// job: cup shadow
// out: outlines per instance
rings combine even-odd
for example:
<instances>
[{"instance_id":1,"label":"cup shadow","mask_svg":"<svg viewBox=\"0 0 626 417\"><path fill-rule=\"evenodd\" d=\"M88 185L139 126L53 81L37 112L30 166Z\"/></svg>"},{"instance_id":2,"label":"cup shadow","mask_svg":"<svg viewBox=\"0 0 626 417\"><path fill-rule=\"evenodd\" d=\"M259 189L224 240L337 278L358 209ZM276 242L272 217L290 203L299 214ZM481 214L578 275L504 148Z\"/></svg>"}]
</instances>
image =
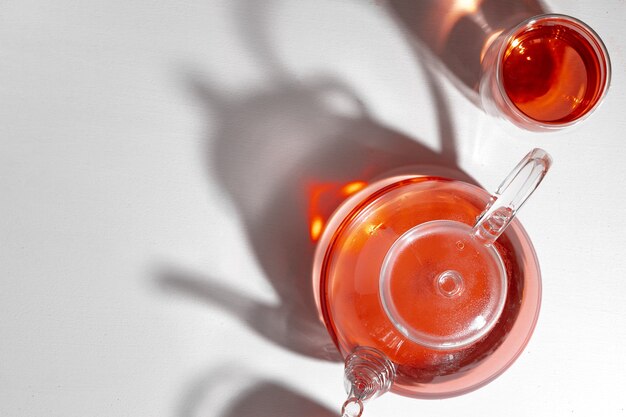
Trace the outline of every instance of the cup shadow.
<instances>
[{"instance_id":1,"label":"cup shadow","mask_svg":"<svg viewBox=\"0 0 626 417\"><path fill-rule=\"evenodd\" d=\"M456 86L471 102L480 107L480 103L478 90L482 73L482 59L490 42L499 33L532 16L547 13L547 9L540 0L386 0L386 6L391 16L403 30L410 41L429 60L428 64L434 68L440 68Z\"/></svg>"},{"instance_id":2,"label":"cup shadow","mask_svg":"<svg viewBox=\"0 0 626 417\"><path fill-rule=\"evenodd\" d=\"M176 266L166 266L157 271L157 282L166 290L218 306L238 318L258 334L286 349L310 357L334 361L341 359L319 318L315 304L311 276L316 234L311 225L313 219L325 220L345 197L345 185L368 182L402 166L428 166L454 173L454 177L476 184L458 165L454 128L447 105L436 78L428 68L424 68L432 101L436 109L439 127L441 151L436 151L377 121L355 91L346 83L334 77L322 75L305 79L290 74L273 55L264 35L264 2L243 2L241 11L246 17L242 34L260 65L271 76L262 86L242 94L223 90L215 82L192 75L186 78L186 86L207 112L216 127L206 137L206 160L208 177L219 184L231 200L243 224L254 256L279 299L277 304L269 304L239 293L217 276Z\"/></svg>"}]
</instances>

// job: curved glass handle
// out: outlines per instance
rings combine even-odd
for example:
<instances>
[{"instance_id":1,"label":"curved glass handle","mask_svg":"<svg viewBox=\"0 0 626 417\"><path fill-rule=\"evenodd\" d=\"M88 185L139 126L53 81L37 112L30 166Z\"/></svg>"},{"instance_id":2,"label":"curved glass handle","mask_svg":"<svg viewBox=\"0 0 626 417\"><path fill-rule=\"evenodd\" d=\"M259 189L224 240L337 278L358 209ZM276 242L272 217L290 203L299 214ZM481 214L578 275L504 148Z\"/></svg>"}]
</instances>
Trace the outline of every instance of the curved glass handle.
<instances>
[{"instance_id":1,"label":"curved glass handle","mask_svg":"<svg viewBox=\"0 0 626 417\"><path fill-rule=\"evenodd\" d=\"M543 149L535 148L524 157L499 186L495 194L485 210L478 218L472 232L474 237L486 245L492 244L504 231L520 208L540 184L552 164L552 157Z\"/></svg>"}]
</instances>

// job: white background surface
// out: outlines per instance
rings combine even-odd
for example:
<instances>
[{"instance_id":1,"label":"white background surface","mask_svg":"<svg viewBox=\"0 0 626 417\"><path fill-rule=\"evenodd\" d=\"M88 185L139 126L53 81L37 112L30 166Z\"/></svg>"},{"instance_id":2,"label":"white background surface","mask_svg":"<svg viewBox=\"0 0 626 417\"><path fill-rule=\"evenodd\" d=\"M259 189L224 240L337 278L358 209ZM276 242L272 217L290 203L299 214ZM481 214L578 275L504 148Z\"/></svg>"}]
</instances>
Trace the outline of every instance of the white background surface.
<instances>
[{"instance_id":1,"label":"white background surface","mask_svg":"<svg viewBox=\"0 0 626 417\"><path fill-rule=\"evenodd\" d=\"M484 388L458 398L427 401L387 395L368 405L365 416L617 416L626 415L624 347L626 343L625 224L623 207L626 202L625 87L626 1L546 1L544 10L578 16L598 31L612 56L612 88L602 107L578 129L562 135L533 134L505 128L484 114L462 94L432 55L419 53L385 4L362 0L292 0L78 1L4 0L0 8L0 416L18 416L329 417L335 415L344 397L340 363L325 360L306 339L320 328L305 328L291 310L295 301L283 298L308 285L306 250L294 243L306 240L307 225L293 222L305 195L295 179L346 174L336 160L312 157L339 148L337 157L367 161L360 139L396 136L396 142L425 152L422 161L448 143L441 159L456 164L490 191L526 152L537 145L551 152L556 163L541 188L520 214L538 252L543 271L544 295L539 325L524 355L502 376ZM290 230L281 225L273 210L285 212Z\"/></svg>"}]
</instances>

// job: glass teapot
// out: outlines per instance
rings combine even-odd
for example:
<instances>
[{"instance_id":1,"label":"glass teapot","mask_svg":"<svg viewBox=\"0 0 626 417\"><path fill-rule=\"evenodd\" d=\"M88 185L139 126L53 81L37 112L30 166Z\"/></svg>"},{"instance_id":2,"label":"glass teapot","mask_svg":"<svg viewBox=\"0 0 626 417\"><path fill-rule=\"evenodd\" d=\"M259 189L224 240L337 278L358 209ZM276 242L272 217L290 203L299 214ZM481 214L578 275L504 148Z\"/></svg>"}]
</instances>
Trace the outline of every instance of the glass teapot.
<instances>
[{"instance_id":1,"label":"glass teapot","mask_svg":"<svg viewBox=\"0 0 626 417\"><path fill-rule=\"evenodd\" d=\"M314 260L313 281L317 307L324 324L345 360L345 382L348 398L341 409L343 417L356 417L362 415L364 402L388 391L416 398L442 398L463 394L488 383L508 368L521 353L532 333L537 319L541 297L541 285L539 265L531 241L514 214L539 185L551 164L551 157L542 149L534 149L510 173L493 196L479 187L444 176L396 175L374 182L350 197L332 215L319 241Z\"/></svg>"}]
</instances>

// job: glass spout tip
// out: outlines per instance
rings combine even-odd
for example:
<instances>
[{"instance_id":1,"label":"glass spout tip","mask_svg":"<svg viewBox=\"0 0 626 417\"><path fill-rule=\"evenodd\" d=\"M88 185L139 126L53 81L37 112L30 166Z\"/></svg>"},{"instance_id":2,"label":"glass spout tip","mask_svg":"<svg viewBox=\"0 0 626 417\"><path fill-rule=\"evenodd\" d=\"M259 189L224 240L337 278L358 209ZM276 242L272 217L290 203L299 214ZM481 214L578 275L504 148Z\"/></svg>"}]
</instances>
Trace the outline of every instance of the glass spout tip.
<instances>
[{"instance_id":1,"label":"glass spout tip","mask_svg":"<svg viewBox=\"0 0 626 417\"><path fill-rule=\"evenodd\" d=\"M363 402L356 397L352 397L347 399L344 403L342 407L341 413L341 417L360 417L363 412Z\"/></svg>"},{"instance_id":2,"label":"glass spout tip","mask_svg":"<svg viewBox=\"0 0 626 417\"><path fill-rule=\"evenodd\" d=\"M344 372L344 381L348 398L344 403L342 407L342 417L359 417L362 415L365 401L378 397L390 389L395 377L395 365L381 352L375 349L368 347L356 347L346 358Z\"/></svg>"}]
</instances>

